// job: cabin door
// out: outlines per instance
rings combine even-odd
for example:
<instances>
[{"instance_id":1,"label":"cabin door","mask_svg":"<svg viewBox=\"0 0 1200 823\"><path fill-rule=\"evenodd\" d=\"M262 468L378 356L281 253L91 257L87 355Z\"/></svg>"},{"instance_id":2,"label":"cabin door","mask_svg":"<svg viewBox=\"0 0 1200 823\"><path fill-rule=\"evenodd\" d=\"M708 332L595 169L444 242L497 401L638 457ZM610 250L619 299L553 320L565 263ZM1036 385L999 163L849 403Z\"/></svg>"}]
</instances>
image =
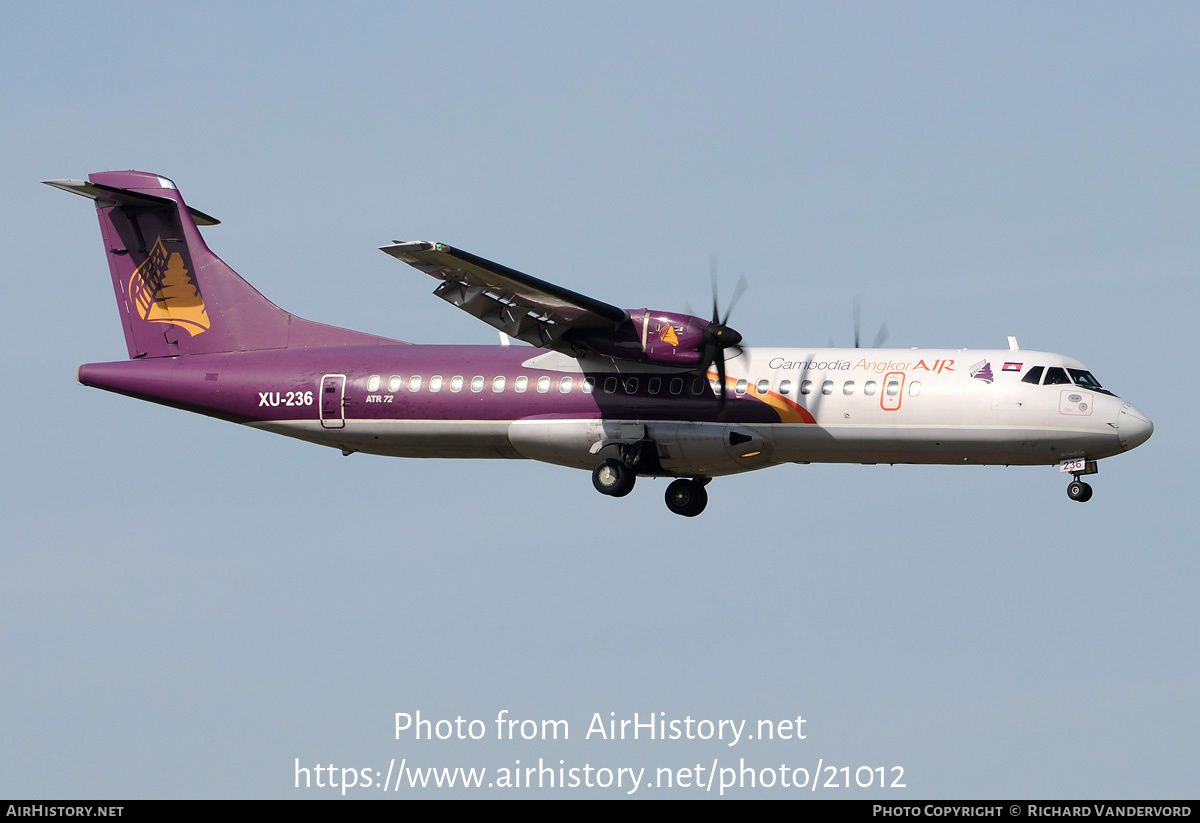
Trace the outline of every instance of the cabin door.
<instances>
[{"instance_id":1,"label":"cabin door","mask_svg":"<svg viewBox=\"0 0 1200 823\"><path fill-rule=\"evenodd\" d=\"M320 395L319 412L321 423L324 428L344 428L345 424L344 411L344 393L346 379L345 375L325 375L322 379Z\"/></svg>"}]
</instances>

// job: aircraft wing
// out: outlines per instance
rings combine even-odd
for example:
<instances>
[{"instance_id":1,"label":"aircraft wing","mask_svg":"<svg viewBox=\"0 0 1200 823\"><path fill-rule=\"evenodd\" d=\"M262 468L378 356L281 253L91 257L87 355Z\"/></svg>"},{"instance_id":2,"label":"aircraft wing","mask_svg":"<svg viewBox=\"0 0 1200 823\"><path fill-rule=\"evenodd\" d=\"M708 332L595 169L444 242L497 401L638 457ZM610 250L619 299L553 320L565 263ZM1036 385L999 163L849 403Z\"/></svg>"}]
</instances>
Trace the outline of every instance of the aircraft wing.
<instances>
[{"instance_id":1,"label":"aircraft wing","mask_svg":"<svg viewBox=\"0 0 1200 823\"><path fill-rule=\"evenodd\" d=\"M445 244L420 241L396 241L380 249L441 281L434 294L511 336L536 346L574 355L579 352L561 337L570 329L601 329L614 328L628 319L627 311L549 283Z\"/></svg>"}]
</instances>

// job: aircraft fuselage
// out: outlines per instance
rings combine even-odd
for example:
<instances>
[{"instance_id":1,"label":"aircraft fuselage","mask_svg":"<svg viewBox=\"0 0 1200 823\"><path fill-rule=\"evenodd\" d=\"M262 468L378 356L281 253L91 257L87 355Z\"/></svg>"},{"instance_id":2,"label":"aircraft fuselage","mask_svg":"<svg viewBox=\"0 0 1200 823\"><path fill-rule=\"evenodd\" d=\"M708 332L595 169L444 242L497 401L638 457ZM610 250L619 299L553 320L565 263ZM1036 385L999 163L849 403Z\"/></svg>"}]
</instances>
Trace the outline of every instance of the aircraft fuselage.
<instances>
[{"instance_id":1,"label":"aircraft fuselage","mask_svg":"<svg viewBox=\"0 0 1200 823\"><path fill-rule=\"evenodd\" d=\"M433 346L396 344L156 358L82 366L78 378L86 384L349 451L404 457L527 458L585 469L593 468L601 441L626 438L654 443L657 466L649 474L718 476L788 462L1040 465L1077 457L1093 460L1118 454L1143 442L1151 430L1145 416L1114 395L1075 383L1040 385L1021 380L1035 366L1085 370L1083 364L1060 355L1029 350L827 349L742 348L727 359L729 399L722 410L713 391L716 375L596 358L575 359L522 346Z\"/></svg>"}]
</instances>

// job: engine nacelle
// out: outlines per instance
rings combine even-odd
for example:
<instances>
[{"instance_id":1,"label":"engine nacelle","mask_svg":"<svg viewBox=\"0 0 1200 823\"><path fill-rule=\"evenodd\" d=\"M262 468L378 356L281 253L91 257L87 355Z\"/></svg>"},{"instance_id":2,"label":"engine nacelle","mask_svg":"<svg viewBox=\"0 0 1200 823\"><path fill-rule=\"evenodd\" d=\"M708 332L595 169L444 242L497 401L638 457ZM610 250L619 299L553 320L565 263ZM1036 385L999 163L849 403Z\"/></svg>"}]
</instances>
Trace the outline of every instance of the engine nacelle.
<instances>
[{"instance_id":1,"label":"engine nacelle","mask_svg":"<svg viewBox=\"0 0 1200 823\"><path fill-rule=\"evenodd\" d=\"M628 311L629 318L616 330L594 331L582 330L572 333L572 337L598 354L649 363L683 368L700 366L708 339L705 335L711 324L709 320L687 314L636 309Z\"/></svg>"}]
</instances>

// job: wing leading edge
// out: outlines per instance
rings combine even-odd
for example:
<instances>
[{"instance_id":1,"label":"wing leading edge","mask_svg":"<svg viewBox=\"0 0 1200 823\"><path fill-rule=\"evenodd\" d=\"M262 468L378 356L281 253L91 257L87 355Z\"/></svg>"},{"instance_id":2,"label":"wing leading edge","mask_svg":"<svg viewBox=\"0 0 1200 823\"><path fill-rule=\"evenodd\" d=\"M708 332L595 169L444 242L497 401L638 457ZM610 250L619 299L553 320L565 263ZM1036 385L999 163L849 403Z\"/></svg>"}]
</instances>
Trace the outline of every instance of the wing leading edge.
<instances>
[{"instance_id":1,"label":"wing leading edge","mask_svg":"<svg viewBox=\"0 0 1200 823\"><path fill-rule=\"evenodd\" d=\"M579 353L579 345L563 337L571 329L590 330L615 329L629 319L629 314L623 309L601 302L445 244L420 241L397 241L380 249L386 253L441 281L434 294L505 333L535 346L554 350L574 356Z\"/></svg>"}]
</instances>

